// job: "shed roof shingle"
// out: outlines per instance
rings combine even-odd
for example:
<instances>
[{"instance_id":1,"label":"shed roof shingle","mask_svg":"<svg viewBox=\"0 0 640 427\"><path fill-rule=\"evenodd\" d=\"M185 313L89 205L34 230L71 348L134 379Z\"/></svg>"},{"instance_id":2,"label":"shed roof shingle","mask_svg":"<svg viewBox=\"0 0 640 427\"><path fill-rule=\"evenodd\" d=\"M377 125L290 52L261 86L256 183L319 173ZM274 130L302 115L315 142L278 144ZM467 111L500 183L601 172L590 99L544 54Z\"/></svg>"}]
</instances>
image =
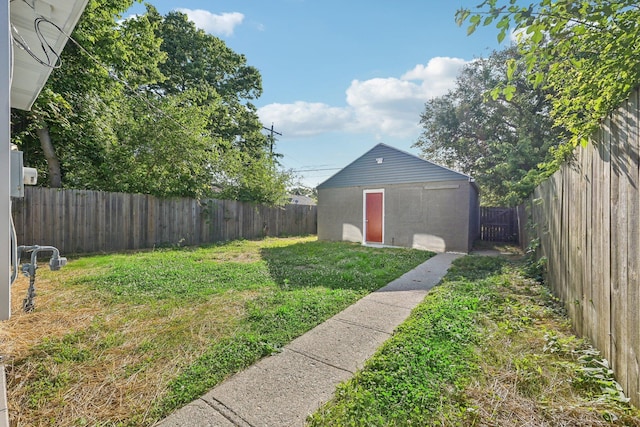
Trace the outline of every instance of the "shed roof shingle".
<instances>
[{"instance_id":1,"label":"shed roof shingle","mask_svg":"<svg viewBox=\"0 0 640 427\"><path fill-rule=\"evenodd\" d=\"M471 181L471 177L436 164L382 143L380 143L363 155L322 183L318 185L317 189L373 185L397 184L421 182L452 181L459 180Z\"/></svg>"}]
</instances>

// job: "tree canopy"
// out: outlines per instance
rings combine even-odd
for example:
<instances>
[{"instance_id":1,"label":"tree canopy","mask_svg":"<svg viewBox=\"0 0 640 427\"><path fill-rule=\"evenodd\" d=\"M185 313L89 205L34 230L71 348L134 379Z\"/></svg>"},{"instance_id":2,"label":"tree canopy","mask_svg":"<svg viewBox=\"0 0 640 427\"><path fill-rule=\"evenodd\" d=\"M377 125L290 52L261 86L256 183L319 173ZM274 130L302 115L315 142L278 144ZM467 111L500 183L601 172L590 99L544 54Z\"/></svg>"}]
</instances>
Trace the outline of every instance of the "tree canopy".
<instances>
[{"instance_id":1,"label":"tree canopy","mask_svg":"<svg viewBox=\"0 0 640 427\"><path fill-rule=\"evenodd\" d=\"M474 10L464 8L459 10L455 16L460 26L468 22L468 34L473 33L479 25L495 25L499 31L498 40L503 40L510 32L516 35L522 56L519 60L524 66L532 83L553 93L552 104L552 115L556 123L569 130L572 135L570 148L580 142L584 144L599 126L602 120L627 98L632 90L640 81L640 6L636 0L540 0L527 4L513 0L485 0ZM499 90L508 97L513 94L514 86L506 82ZM514 60L507 65L509 74L517 67Z\"/></svg>"},{"instance_id":2,"label":"tree canopy","mask_svg":"<svg viewBox=\"0 0 640 427\"><path fill-rule=\"evenodd\" d=\"M506 84L507 61L520 60L520 55L514 47L499 52L495 52L487 58L479 58L465 65L457 78L455 87L446 94L428 101L421 116L421 123L424 129L422 134L414 146L420 148L424 157L471 175L477 182L481 190L483 203L498 205L514 205L534 189L540 171L537 166L549 158L549 150L562 140L562 129L555 127L549 115L550 105L546 91L541 88L536 88L528 81L522 68L515 69L510 83L518 89L508 98L501 94L494 99L487 94L494 88Z\"/></svg>"},{"instance_id":3,"label":"tree canopy","mask_svg":"<svg viewBox=\"0 0 640 427\"><path fill-rule=\"evenodd\" d=\"M55 70L31 112L14 111L12 115L14 137L25 153L26 162L42 171L48 186L144 193L160 196L227 197L264 203L278 203L284 200L289 175L279 169L251 100L260 96L262 89L259 70L247 65L245 57L229 49L222 40L199 29L182 13L172 12L162 17L153 6L147 5L147 13L123 20L122 16L134 0L91 0L62 55L63 67Z\"/></svg>"}]
</instances>

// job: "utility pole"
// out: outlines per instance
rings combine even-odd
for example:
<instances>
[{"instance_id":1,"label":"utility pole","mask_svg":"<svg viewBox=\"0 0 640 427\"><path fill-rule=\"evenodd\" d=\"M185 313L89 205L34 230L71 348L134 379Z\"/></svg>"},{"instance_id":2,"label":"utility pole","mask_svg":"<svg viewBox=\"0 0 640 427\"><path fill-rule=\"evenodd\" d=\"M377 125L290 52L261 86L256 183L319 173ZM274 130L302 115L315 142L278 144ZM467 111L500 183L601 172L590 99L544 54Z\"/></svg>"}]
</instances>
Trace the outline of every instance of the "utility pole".
<instances>
[{"instance_id":1,"label":"utility pole","mask_svg":"<svg viewBox=\"0 0 640 427\"><path fill-rule=\"evenodd\" d=\"M270 135L268 137L270 144L270 153L273 154L273 149L275 138L274 139L274 134L276 134L282 137L282 133L280 133L274 130L274 126L273 121L270 128L263 126L263 129L270 131Z\"/></svg>"}]
</instances>

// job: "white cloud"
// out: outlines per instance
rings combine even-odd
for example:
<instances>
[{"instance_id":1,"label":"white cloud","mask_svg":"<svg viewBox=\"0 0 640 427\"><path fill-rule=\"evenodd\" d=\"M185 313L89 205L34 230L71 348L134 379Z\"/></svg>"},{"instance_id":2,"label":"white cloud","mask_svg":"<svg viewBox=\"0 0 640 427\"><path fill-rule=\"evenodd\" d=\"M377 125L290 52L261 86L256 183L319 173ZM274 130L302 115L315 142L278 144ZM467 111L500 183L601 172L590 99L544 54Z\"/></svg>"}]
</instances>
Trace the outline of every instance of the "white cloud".
<instances>
[{"instance_id":1,"label":"white cloud","mask_svg":"<svg viewBox=\"0 0 640 427\"><path fill-rule=\"evenodd\" d=\"M233 35L234 29L244 21L244 14L237 12L215 14L203 9L193 9L177 8L176 10L187 15L189 19L195 23L197 27L209 33L218 35L229 36Z\"/></svg>"},{"instance_id":2,"label":"white cloud","mask_svg":"<svg viewBox=\"0 0 640 427\"><path fill-rule=\"evenodd\" d=\"M401 77L404 80L417 80L422 81L421 86L428 96L428 98L444 95L450 89L454 87L456 78L462 67L469 62L459 58L439 57L435 57L430 60L426 66L419 64Z\"/></svg>"},{"instance_id":3,"label":"white cloud","mask_svg":"<svg viewBox=\"0 0 640 427\"><path fill-rule=\"evenodd\" d=\"M461 68L467 62L458 58L435 57L425 65L419 64L400 77L376 78L362 81L354 79L346 90L346 106L336 107L321 103L313 103L298 101L292 104L271 104L260 108L258 112L263 123L275 122L285 135L282 137L304 137L333 131L362 132L399 137L411 137L418 133L420 116L428 99L443 95L455 86L455 80Z\"/></svg>"},{"instance_id":4,"label":"white cloud","mask_svg":"<svg viewBox=\"0 0 640 427\"><path fill-rule=\"evenodd\" d=\"M455 78L460 70L468 61L459 58L441 57L435 57L430 60L427 65L419 64L414 67L414 69L406 73L402 77L403 80L421 80L425 81L431 79L448 79Z\"/></svg>"},{"instance_id":5,"label":"white cloud","mask_svg":"<svg viewBox=\"0 0 640 427\"><path fill-rule=\"evenodd\" d=\"M337 107L332 107L323 103L311 103L299 101L292 104L282 104L276 103L268 105L259 109L259 115L262 122L266 124L277 123L277 127L282 130L288 136L312 136L343 129L345 125L353 120L353 114L349 109Z\"/></svg>"},{"instance_id":6,"label":"white cloud","mask_svg":"<svg viewBox=\"0 0 640 427\"><path fill-rule=\"evenodd\" d=\"M525 41L531 36L526 32L526 28L521 28L514 30L512 29L509 34L509 38L512 44L518 44Z\"/></svg>"},{"instance_id":7,"label":"white cloud","mask_svg":"<svg viewBox=\"0 0 640 427\"><path fill-rule=\"evenodd\" d=\"M399 136L413 134L419 121L419 115L429 95L421 86L409 81L405 81L395 78L377 78L364 81L353 80L346 92L347 96L347 104L354 110L357 121L351 125L351 129L360 131L375 130L384 134Z\"/></svg>"}]
</instances>

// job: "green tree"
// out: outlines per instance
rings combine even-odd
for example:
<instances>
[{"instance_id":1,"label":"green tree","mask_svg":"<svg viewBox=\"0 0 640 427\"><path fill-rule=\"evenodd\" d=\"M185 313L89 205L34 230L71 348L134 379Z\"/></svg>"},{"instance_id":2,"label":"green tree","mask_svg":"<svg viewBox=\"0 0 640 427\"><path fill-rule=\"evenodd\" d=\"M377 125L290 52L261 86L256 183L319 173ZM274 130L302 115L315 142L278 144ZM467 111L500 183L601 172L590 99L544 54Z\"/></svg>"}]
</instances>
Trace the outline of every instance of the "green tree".
<instances>
[{"instance_id":1,"label":"green tree","mask_svg":"<svg viewBox=\"0 0 640 427\"><path fill-rule=\"evenodd\" d=\"M469 23L468 34L473 33L478 26L495 24L499 31L498 40L503 40L511 31L519 38L517 43L523 56L519 60L525 68L532 83L553 92L552 113L556 123L571 131L573 144L568 145L564 152L568 152L579 142L585 143L606 116L625 100L640 81L640 8L636 0L541 0L523 6L516 1L484 0L476 10L460 9L455 16L459 25ZM513 86L507 83L497 89L508 96L513 90ZM513 60L508 67L509 72L517 66Z\"/></svg>"},{"instance_id":2,"label":"green tree","mask_svg":"<svg viewBox=\"0 0 640 427\"><path fill-rule=\"evenodd\" d=\"M254 106L249 101L261 94L261 78L256 68L247 66L245 57L232 51L222 41L199 30L182 13L170 13L164 18L149 4L145 14L122 20L122 15L132 4L132 0L107 1L91 0L72 37L78 42L68 42L62 56L64 67L54 72L31 112L13 112L14 137L20 144L30 165L46 171L43 175L50 186L141 193L165 197L177 196L202 197L219 196L273 204L283 201L288 174L279 170L275 155L271 154Z\"/></svg>"},{"instance_id":3,"label":"green tree","mask_svg":"<svg viewBox=\"0 0 640 427\"><path fill-rule=\"evenodd\" d=\"M218 156L214 149L215 143L207 134L207 124L213 110L220 108L220 103L213 101L206 105L196 105L192 101L203 94L186 92L181 94L161 98L153 101L153 109L147 102L136 97L122 98L120 119L111 126L115 137L106 149L104 160L96 163L88 172L95 174L95 183L92 187L107 191L150 194L160 197L188 197L199 198L211 196L212 167ZM92 177L85 177L77 182L89 181ZM74 180L77 176L68 176L69 181Z\"/></svg>"},{"instance_id":4,"label":"green tree","mask_svg":"<svg viewBox=\"0 0 640 427\"><path fill-rule=\"evenodd\" d=\"M292 178L292 174L286 171L282 171L274 157L267 153L262 154L262 158L257 159L253 156L238 150L229 150L221 154L218 161L224 164L224 167L218 167L214 179L214 186L218 192L217 197L225 199L229 199L274 205L284 205L287 201L287 189L290 185Z\"/></svg>"},{"instance_id":5,"label":"green tree","mask_svg":"<svg viewBox=\"0 0 640 427\"><path fill-rule=\"evenodd\" d=\"M50 187L61 187L65 182L66 172L92 168L105 160L105 151L115 136L112 130L111 121L121 119L121 102L127 89L124 82L128 81L132 85L149 84L163 79L157 64L164 60L165 54L159 50L161 41L155 36L153 24L145 15L121 22L122 14L133 4L133 0L91 0L85 10L62 54L63 67L53 71L44 89L30 112L13 111L14 133L28 160L32 165L41 166ZM92 187L96 181L92 180L72 183L80 188ZM90 172L75 175L96 176Z\"/></svg>"},{"instance_id":6,"label":"green tree","mask_svg":"<svg viewBox=\"0 0 640 427\"><path fill-rule=\"evenodd\" d=\"M163 17L150 7L150 19L158 23L156 34L162 41L161 50L167 54L167 61L159 65L165 80L150 86L151 91L158 96L174 96L190 92L208 95L190 99L195 106L203 106L215 101L217 108L211 109L206 132L214 142L213 148L217 158L211 161L210 169L216 197L270 204L280 204L285 202L286 188L290 180L290 174L280 169L268 138L262 134L262 124L259 120L256 107L250 101L259 97L262 92L261 76L256 68L248 65L245 56L232 51L222 40L199 29L181 12L171 12Z\"/></svg>"},{"instance_id":7,"label":"green tree","mask_svg":"<svg viewBox=\"0 0 640 427\"><path fill-rule=\"evenodd\" d=\"M515 48L492 53L488 58L479 58L465 65L458 76L455 87L446 94L428 101L421 116L421 123L424 129L422 134L414 146L420 148L424 157L464 172L475 178L481 190L483 204L496 205L514 205L531 191L537 182L536 175L541 173L537 166L548 158L550 148L556 146L562 138L562 130L552 127L553 123L548 114L550 107L546 92L531 85L520 69L515 70L511 82L517 90L508 98L502 94L494 99L488 95L493 88L506 82L507 61L519 59L519 55Z\"/></svg>"},{"instance_id":8,"label":"green tree","mask_svg":"<svg viewBox=\"0 0 640 427\"><path fill-rule=\"evenodd\" d=\"M199 29L182 12L171 12L162 17L151 9L152 19L158 22L156 34L162 41L161 50L167 54L167 60L159 66L166 79L152 86L157 94L175 94L190 90L204 91L222 99L223 109L219 110L216 116L211 117L209 128L212 135L223 140L223 148L229 149L234 148L250 154L257 160L261 159L264 152L268 147L267 139L261 132L262 126L257 115L257 109L250 101L259 97L262 92L262 81L258 70L254 67L247 65L246 57L231 50L222 40ZM201 99L201 103L207 103L209 99Z\"/></svg>"}]
</instances>

